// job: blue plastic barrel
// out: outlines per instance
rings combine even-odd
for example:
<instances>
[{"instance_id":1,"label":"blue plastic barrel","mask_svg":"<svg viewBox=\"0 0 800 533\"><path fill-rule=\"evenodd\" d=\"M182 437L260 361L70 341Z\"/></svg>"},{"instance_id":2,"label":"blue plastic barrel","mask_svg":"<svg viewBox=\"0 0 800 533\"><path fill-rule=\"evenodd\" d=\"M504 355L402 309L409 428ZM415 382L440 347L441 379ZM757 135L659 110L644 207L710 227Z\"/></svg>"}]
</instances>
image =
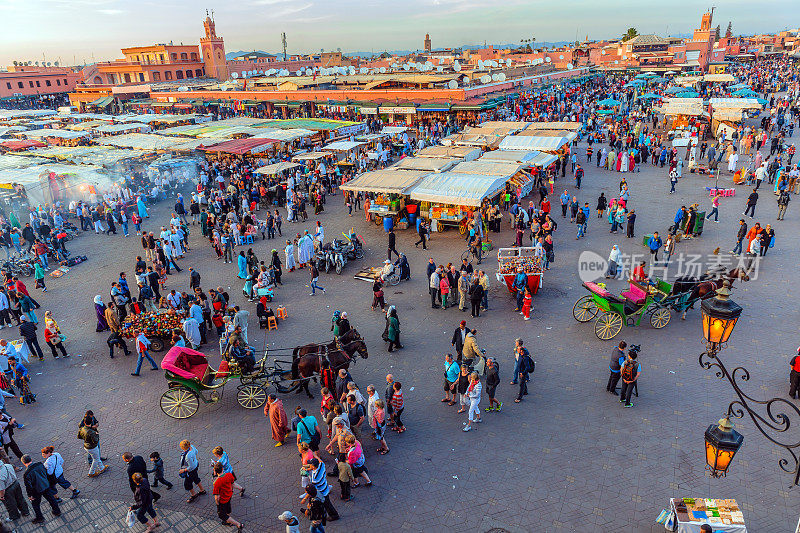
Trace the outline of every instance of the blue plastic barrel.
<instances>
[{"instance_id":1,"label":"blue plastic barrel","mask_svg":"<svg viewBox=\"0 0 800 533\"><path fill-rule=\"evenodd\" d=\"M394 219L391 217L386 216L388 217L384 217L383 222L383 224L385 232L389 232L393 227L394 223Z\"/></svg>"},{"instance_id":2,"label":"blue plastic barrel","mask_svg":"<svg viewBox=\"0 0 800 533\"><path fill-rule=\"evenodd\" d=\"M417 214L415 213L410 213L408 214L409 224L411 226L415 226L417 221Z\"/></svg>"}]
</instances>

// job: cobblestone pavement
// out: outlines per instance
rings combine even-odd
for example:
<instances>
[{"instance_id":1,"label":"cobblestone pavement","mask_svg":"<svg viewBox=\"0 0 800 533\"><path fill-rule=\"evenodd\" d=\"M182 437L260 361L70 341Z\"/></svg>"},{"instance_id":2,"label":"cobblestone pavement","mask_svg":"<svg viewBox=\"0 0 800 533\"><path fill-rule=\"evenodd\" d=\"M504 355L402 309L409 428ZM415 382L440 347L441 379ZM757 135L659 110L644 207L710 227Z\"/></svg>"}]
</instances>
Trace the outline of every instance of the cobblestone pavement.
<instances>
[{"instance_id":1,"label":"cobblestone pavement","mask_svg":"<svg viewBox=\"0 0 800 533\"><path fill-rule=\"evenodd\" d=\"M20 525L15 529L20 533L69 531L75 533L89 533L123 531L144 531L146 527L138 524L131 529L127 527L125 519L131 502L101 500L80 498L75 500L70 500L73 504L62 505L62 515L47 522L40 526L28 522L23 524L20 519ZM176 510L172 510L162 515L157 505L155 510L160 514L161 531L208 533L218 533L224 531L231 531L230 527L223 526L216 520L207 519Z\"/></svg>"},{"instance_id":2,"label":"cobblestone pavement","mask_svg":"<svg viewBox=\"0 0 800 533\"><path fill-rule=\"evenodd\" d=\"M726 479L712 479L704 474L703 430L722 415L734 392L696 363L702 349L699 308L657 332L649 324L627 329L617 338L642 345L640 391L634 409L624 409L605 389L611 343L597 340L591 324L578 324L571 316L572 303L585 294L577 274L577 257L586 248L606 257L612 243L619 243L625 253L645 253L640 237L655 230L665 233L678 207L697 201L707 208L709 178L685 172L675 195L666 195L669 185L665 170L646 165L641 172L627 175L638 217L635 240L609 234L607 223L590 216L587 239L575 241L575 228L557 212L556 260L534 302L533 321L523 322L506 290L493 282L489 311L475 320L456 310L431 310L424 271L429 253L438 263L459 262L465 244L454 231L435 235L427 252L413 246L413 232L398 232L398 248L409 255L413 278L387 290L387 300L398 307L405 349L389 355L379 337L384 323L381 314L370 310L371 286L351 278L357 268L384 261L386 234L359 214L347 218L340 196L329 197L322 219L328 239L353 227L366 239L366 258L346 266L342 275L322 275L327 294L309 297L305 270L285 275L275 303L287 305L288 319L268 335L254 324L248 330L255 346L287 347L330 338L330 316L334 309L348 310L352 322L367 339L370 356L351 369L359 385L382 384L389 371L405 384L407 433L388 435L391 454L378 456L371 441L364 443L374 486L356 489L353 503L335 501L343 520L330 525L330 531L659 531L653 520L672 496L735 498L742 506L750 531L789 531L797 522L798 492L789 490L791 478L779 470L777 450L746 420L736 424L746 440ZM278 513L298 509L298 459L295 447L273 448L268 424L261 410L247 411L237 405L232 385L219 403L204 405L190 420L172 421L161 413L157 402L166 385L162 372L144 371L139 379L129 375L136 361L123 357L108 359L104 334L94 333L93 295L108 295L108 285L122 269L130 272L140 248L137 237L85 235L70 243L72 251L90 256L61 279L48 279L49 293L36 295L44 308L53 310L66 335L71 359L30 363L37 404L8 407L28 426L16 434L23 451L34 453L52 443L66 457L66 473L88 499L131 501L120 455L127 450L146 456L157 449L165 459L168 480L178 481L178 441L189 437L201 452L203 479L210 487L210 448L222 443L251 498L234 501L234 514L259 531L279 531ZM757 280L735 285L734 298L746 308L724 356L729 366L744 363L753 373L746 390L758 398L787 394L788 360L797 348L798 293L787 272L796 270L800 201L791 202L785 222L775 222L775 197L762 186L757 219L776 225L777 243L767 256ZM500 360L502 413L484 413L485 422L469 433L460 432L465 417L440 402L443 354L449 351L452 330L465 315L469 326L477 328L479 345ZM678 251L708 254L715 248L730 250L748 190L739 185L737 197L722 199L720 224L708 222L701 238L680 243ZM191 237L192 250L181 267L196 266L204 287L228 286L235 303L243 303L235 266L221 263L196 231ZM89 479L80 441L76 439L77 422L85 409L93 409L101 422L101 447L113 468L98 479ZM526 402L513 404L511 347L515 337L524 337L537 363ZM585 165L584 188L576 192L569 179L559 180L555 198L565 188L594 208L599 191L615 197L620 175L598 170L593 163ZM188 506L181 488L163 492L161 515L186 512L216 520L210 495ZM283 397L288 412L300 404L316 414L319 403L294 394ZM152 231L167 219L170 206L162 202L144 226ZM263 260L284 241L257 241L252 247ZM187 288L189 279L187 271L169 277L168 288ZM307 225L284 224L284 235L312 227L314 216ZM512 242L506 225L494 246ZM482 264L492 277L497 265L492 256ZM610 281L611 290L622 290L622 281ZM585 145L580 144L580 160L585 160ZM6 329L0 337L16 338ZM215 364L219 354L208 349Z\"/></svg>"}]
</instances>

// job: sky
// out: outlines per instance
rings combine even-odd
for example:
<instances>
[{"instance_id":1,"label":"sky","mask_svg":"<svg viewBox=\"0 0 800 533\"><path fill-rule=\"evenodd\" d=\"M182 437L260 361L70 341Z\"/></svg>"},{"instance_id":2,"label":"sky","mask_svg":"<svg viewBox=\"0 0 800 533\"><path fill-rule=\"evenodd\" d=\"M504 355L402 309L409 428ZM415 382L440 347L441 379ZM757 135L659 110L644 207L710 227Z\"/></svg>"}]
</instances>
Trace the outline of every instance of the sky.
<instances>
[{"instance_id":1,"label":"sky","mask_svg":"<svg viewBox=\"0 0 800 533\"><path fill-rule=\"evenodd\" d=\"M692 0L667 0L657 3L626 0L568 0L564 2L533 0L244 0L233 2L207 0L207 5L185 0L0 0L0 68L15 61L60 61L63 65L121 58L120 48L170 42L196 44L203 33L202 23L206 9L214 9L218 35L224 37L227 51L256 50L280 52L280 32L287 32L288 53L306 53L330 50L372 52L421 49L425 32L430 33L434 48L486 43L515 43L535 36L537 42L617 38L630 26L642 33L686 35L698 26L705 7ZM800 3L795 0L718 0L714 20L724 31L731 20L734 34L769 33L800 26Z\"/></svg>"}]
</instances>

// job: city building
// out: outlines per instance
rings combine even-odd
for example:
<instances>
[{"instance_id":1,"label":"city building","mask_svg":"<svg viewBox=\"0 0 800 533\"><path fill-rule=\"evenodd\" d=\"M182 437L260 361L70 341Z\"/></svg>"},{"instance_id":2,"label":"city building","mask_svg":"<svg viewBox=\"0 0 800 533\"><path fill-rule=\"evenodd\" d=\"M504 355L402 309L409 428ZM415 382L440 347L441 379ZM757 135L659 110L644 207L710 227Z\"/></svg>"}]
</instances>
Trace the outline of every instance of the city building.
<instances>
[{"instance_id":1,"label":"city building","mask_svg":"<svg viewBox=\"0 0 800 533\"><path fill-rule=\"evenodd\" d=\"M424 51L430 53L432 49L431 48L431 41L430 36L427 32L424 41Z\"/></svg>"},{"instance_id":2,"label":"city building","mask_svg":"<svg viewBox=\"0 0 800 533\"><path fill-rule=\"evenodd\" d=\"M9 66L5 72L0 72L0 98L12 98L22 96L31 96L63 93L73 91L81 78L81 74L67 67Z\"/></svg>"},{"instance_id":3,"label":"city building","mask_svg":"<svg viewBox=\"0 0 800 533\"><path fill-rule=\"evenodd\" d=\"M205 72L207 76L221 80L228 80L229 74L223 38L216 35L214 21L208 14L204 22L205 37L200 39L200 45L202 52L202 58L205 65Z\"/></svg>"}]
</instances>

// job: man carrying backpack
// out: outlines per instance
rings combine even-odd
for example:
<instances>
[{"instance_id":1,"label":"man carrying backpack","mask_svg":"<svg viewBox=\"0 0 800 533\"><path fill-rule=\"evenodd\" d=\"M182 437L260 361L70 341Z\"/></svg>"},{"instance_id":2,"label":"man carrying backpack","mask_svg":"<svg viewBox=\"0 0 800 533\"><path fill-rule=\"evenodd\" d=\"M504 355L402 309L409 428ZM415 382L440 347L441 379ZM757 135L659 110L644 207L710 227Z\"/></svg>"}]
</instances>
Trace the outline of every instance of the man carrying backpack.
<instances>
[{"instance_id":1,"label":"man carrying backpack","mask_svg":"<svg viewBox=\"0 0 800 533\"><path fill-rule=\"evenodd\" d=\"M641 365L636 361L637 353L631 350L629 350L627 359L621 369L621 376L623 383L620 393L620 403L624 403L624 407L632 407L631 397L637 381L641 373Z\"/></svg>"},{"instance_id":2,"label":"man carrying backpack","mask_svg":"<svg viewBox=\"0 0 800 533\"><path fill-rule=\"evenodd\" d=\"M523 396L528 395L527 384L529 378L529 374L535 371L535 364L527 351L525 351L519 354L519 372L518 376L514 376L519 379L519 392L517 397L514 401L519 404L523 400Z\"/></svg>"},{"instance_id":3,"label":"man carrying backpack","mask_svg":"<svg viewBox=\"0 0 800 533\"><path fill-rule=\"evenodd\" d=\"M617 395L616 388L620 378L622 365L625 363L626 358L624 350L627 346L626 341L621 341L617 347L613 348L609 366L610 374L607 386L607 391L613 394Z\"/></svg>"}]
</instances>

